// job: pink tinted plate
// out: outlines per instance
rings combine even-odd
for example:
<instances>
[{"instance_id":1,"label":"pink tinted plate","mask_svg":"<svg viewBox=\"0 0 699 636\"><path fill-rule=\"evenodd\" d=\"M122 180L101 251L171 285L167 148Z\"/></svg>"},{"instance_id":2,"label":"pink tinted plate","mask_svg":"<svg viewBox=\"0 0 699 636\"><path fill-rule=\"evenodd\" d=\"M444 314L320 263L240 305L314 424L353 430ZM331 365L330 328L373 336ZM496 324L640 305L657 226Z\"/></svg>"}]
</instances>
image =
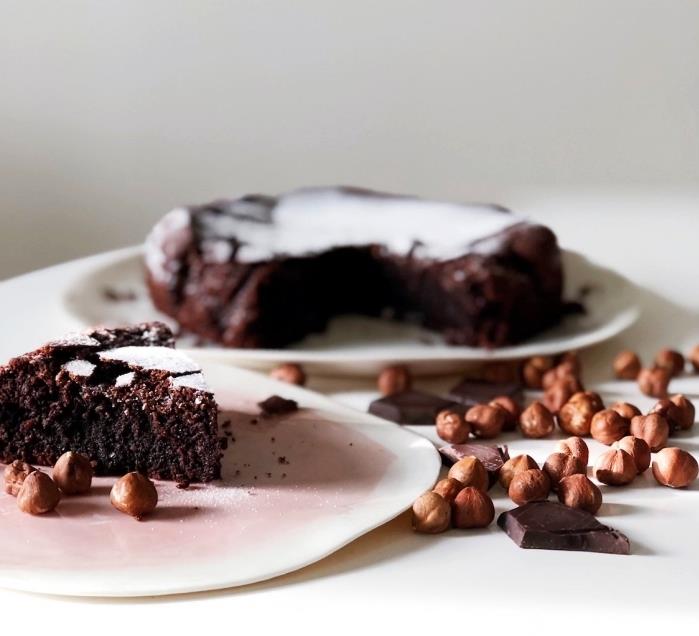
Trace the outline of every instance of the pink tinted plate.
<instances>
[{"instance_id":1,"label":"pink tinted plate","mask_svg":"<svg viewBox=\"0 0 699 636\"><path fill-rule=\"evenodd\" d=\"M64 498L55 512L36 518L18 511L14 497L0 493L0 582L2 586L43 593L94 596L128 596L172 594L236 586L278 576L316 561L404 511L416 496L433 485L439 470L439 458L431 442L394 425L338 404L315 393L274 381L261 375L213 363L204 364L204 371L222 409L221 430L230 440L224 453L222 481L180 489L170 482L157 482L160 504L152 516L138 522L112 509L108 493L115 478L97 478L89 495ZM297 400L303 409L291 415L266 419L257 417L256 403L275 393Z\"/></svg>"}]
</instances>

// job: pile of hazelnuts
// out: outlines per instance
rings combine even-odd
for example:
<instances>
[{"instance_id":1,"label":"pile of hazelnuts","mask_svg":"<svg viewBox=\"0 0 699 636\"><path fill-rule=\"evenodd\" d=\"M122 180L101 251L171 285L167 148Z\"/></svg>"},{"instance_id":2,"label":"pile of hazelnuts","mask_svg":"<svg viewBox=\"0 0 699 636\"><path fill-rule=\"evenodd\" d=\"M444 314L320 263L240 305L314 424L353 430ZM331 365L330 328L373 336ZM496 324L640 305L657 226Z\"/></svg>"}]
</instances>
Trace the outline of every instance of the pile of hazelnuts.
<instances>
[{"instance_id":1,"label":"pile of hazelnuts","mask_svg":"<svg viewBox=\"0 0 699 636\"><path fill-rule=\"evenodd\" d=\"M516 505L546 500L552 491L564 505L597 514L602 502L602 494L598 486L587 477L589 450L583 438L589 436L611 448L599 456L594 464L592 474L598 482L611 486L625 486L652 466L652 474L660 485L681 489L695 481L699 473L699 464L691 454L680 448L668 446L669 437L675 432L691 429L695 420L695 406L683 395L658 394L661 399L644 416L634 404L618 402L606 408L599 394L584 390L580 376L580 364L575 354L567 354L556 362L552 358L537 357L529 360L520 368L527 387L544 389L543 399L534 402L522 411L516 401L508 396L497 397L487 404L476 405L467 410L447 409L436 415L436 431L440 438L452 444L466 443L472 437L491 440L503 431L519 429L523 437L544 439L554 431L556 424L570 437L557 442L555 450L541 467L528 455L515 456L505 462L498 474L498 482ZM417 532L438 533L452 527L465 529L487 527L494 519L494 505L488 493L489 485L487 471L477 457L465 457L451 467L446 478L439 481L431 491L422 495L413 505L413 527ZM512 380L500 373L489 378L494 381ZM651 462L651 453L657 453Z\"/></svg>"},{"instance_id":2,"label":"pile of hazelnuts","mask_svg":"<svg viewBox=\"0 0 699 636\"><path fill-rule=\"evenodd\" d=\"M693 373L699 373L699 345L696 345L689 353L686 359L681 352L668 348L664 348L657 352L652 365L644 368L640 358L635 352L628 350L621 351L614 359L612 367L615 378L623 380L635 380L641 392L652 397L666 397L671 379L684 373L688 360Z\"/></svg>"},{"instance_id":3,"label":"pile of hazelnuts","mask_svg":"<svg viewBox=\"0 0 699 636\"><path fill-rule=\"evenodd\" d=\"M58 506L63 494L67 496L85 494L90 491L93 477L93 467L91 461L83 455L70 450L59 457L52 469L51 476L24 461L16 460L7 466L4 472L4 488L6 493L16 497L18 508L23 512L34 515L41 515L52 511ZM158 499L157 491L152 481L139 472L130 472L117 480L110 491L110 501L116 509L139 520L155 509Z\"/></svg>"}]
</instances>

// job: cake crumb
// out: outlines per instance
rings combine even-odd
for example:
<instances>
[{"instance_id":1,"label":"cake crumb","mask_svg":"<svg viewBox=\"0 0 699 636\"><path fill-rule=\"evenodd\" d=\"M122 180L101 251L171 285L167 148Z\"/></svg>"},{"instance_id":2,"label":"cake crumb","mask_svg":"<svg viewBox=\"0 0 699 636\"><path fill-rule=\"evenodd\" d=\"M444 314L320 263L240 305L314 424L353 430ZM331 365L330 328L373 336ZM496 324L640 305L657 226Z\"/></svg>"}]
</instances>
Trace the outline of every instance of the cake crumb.
<instances>
[{"instance_id":1,"label":"cake crumb","mask_svg":"<svg viewBox=\"0 0 699 636\"><path fill-rule=\"evenodd\" d=\"M121 291L111 287L105 287L103 290L103 297L107 300L113 302L120 302L133 301L137 299L137 296L135 292L131 290L125 290Z\"/></svg>"}]
</instances>

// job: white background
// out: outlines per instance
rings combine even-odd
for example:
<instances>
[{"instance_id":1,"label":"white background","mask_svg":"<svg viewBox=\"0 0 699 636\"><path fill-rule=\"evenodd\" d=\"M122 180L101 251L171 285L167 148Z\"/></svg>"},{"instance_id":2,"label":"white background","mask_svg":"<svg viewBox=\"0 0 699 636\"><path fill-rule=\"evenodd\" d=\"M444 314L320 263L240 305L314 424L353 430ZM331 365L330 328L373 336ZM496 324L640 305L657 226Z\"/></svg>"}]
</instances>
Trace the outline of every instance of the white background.
<instances>
[{"instance_id":1,"label":"white background","mask_svg":"<svg viewBox=\"0 0 699 636\"><path fill-rule=\"evenodd\" d=\"M684 187L699 179L699 3L694 0L379 0L234 0L66 1L2 0L0 9L0 277L115 246L139 242L150 225L172 205L256 190L275 192L298 185L346 183L459 200L494 199L518 207L522 191L531 187L586 188Z\"/></svg>"}]
</instances>

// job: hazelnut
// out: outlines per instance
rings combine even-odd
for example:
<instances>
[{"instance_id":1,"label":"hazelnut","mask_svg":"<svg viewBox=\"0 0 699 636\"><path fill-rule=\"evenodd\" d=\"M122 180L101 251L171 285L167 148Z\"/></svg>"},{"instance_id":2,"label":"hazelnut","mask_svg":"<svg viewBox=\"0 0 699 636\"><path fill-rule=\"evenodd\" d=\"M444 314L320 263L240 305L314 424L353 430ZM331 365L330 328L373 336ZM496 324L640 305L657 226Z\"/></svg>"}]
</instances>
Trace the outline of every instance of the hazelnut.
<instances>
[{"instance_id":1,"label":"hazelnut","mask_svg":"<svg viewBox=\"0 0 699 636\"><path fill-rule=\"evenodd\" d=\"M17 505L22 512L28 513L34 515L40 515L54 510L60 500L60 491L52 479L46 474L40 471L36 470L26 476L18 493L17 498Z\"/></svg>"},{"instance_id":2,"label":"hazelnut","mask_svg":"<svg viewBox=\"0 0 699 636\"><path fill-rule=\"evenodd\" d=\"M643 439L632 436L627 436L614 443L613 448L626 451L633 459L637 469L637 473L641 474L650 466L651 454L649 446Z\"/></svg>"},{"instance_id":3,"label":"hazelnut","mask_svg":"<svg viewBox=\"0 0 699 636\"><path fill-rule=\"evenodd\" d=\"M617 402L610 407L610 408L618 413L623 417L629 420L638 415L641 415L641 411L636 406L629 403L623 402Z\"/></svg>"},{"instance_id":4,"label":"hazelnut","mask_svg":"<svg viewBox=\"0 0 699 636\"><path fill-rule=\"evenodd\" d=\"M461 529L480 528L486 527L493 521L495 513L493 503L491 499L485 492L473 487L466 487L458 493L452 505L452 517L454 526Z\"/></svg>"},{"instance_id":5,"label":"hazelnut","mask_svg":"<svg viewBox=\"0 0 699 636\"><path fill-rule=\"evenodd\" d=\"M505 411L505 419L503 429L503 431L510 431L515 429L521 413L520 405L511 396L498 396L489 403L490 406L499 407Z\"/></svg>"},{"instance_id":6,"label":"hazelnut","mask_svg":"<svg viewBox=\"0 0 699 636\"><path fill-rule=\"evenodd\" d=\"M24 480L28 475L36 470L32 465L20 460L15 460L5 468L4 474L5 492L13 496L17 496Z\"/></svg>"},{"instance_id":7,"label":"hazelnut","mask_svg":"<svg viewBox=\"0 0 699 636\"><path fill-rule=\"evenodd\" d=\"M553 432L555 424L553 416L549 410L541 403L535 401L524 410L520 417L520 428L523 435L529 438L542 438L548 436Z\"/></svg>"},{"instance_id":8,"label":"hazelnut","mask_svg":"<svg viewBox=\"0 0 699 636\"><path fill-rule=\"evenodd\" d=\"M497 437L502 431L505 423L506 415L504 409L488 405L477 405L470 408L465 415L465 420L470 426L474 434L478 437L487 439Z\"/></svg>"},{"instance_id":9,"label":"hazelnut","mask_svg":"<svg viewBox=\"0 0 699 636\"><path fill-rule=\"evenodd\" d=\"M581 391L582 387L579 378L576 373L572 371L570 367L566 365L560 365L548 371L544 375L542 379L542 386L545 391L560 382L562 382L573 387L573 392Z\"/></svg>"},{"instance_id":10,"label":"hazelnut","mask_svg":"<svg viewBox=\"0 0 699 636\"><path fill-rule=\"evenodd\" d=\"M628 435L630 426L630 421L623 417L617 412L611 409L605 409L595 414L592 419L590 430L591 435L595 440L607 445L610 445Z\"/></svg>"},{"instance_id":11,"label":"hazelnut","mask_svg":"<svg viewBox=\"0 0 699 636\"><path fill-rule=\"evenodd\" d=\"M551 486L550 478L544 471L537 469L530 469L515 474L511 482L508 490L508 494L512 501L519 505L523 505L527 503L546 500L548 496Z\"/></svg>"},{"instance_id":12,"label":"hazelnut","mask_svg":"<svg viewBox=\"0 0 699 636\"><path fill-rule=\"evenodd\" d=\"M535 460L528 455L518 455L507 460L500 469L499 474L499 482L505 490L508 490L511 482L515 474L531 469L538 469L539 466Z\"/></svg>"},{"instance_id":13,"label":"hazelnut","mask_svg":"<svg viewBox=\"0 0 699 636\"><path fill-rule=\"evenodd\" d=\"M556 445L556 451L560 453L567 453L577 457L581 464L586 468L589 460L589 450L587 444L581 437L574 436L563 440L559 440Z\"/></svg>"},{"instance_id":14,"label":"hazelnut","mask_svg":"<svg viewBox=\"0 0 699 636\"><path fill-rule=\"evenodd\" d=\"M448 478L441 479L434 487L432 491L433 492L442 496L450 505L456 496L465 486L459 481L453 478L447 477Z\"/></svg>"},{"instance_id":15,"label":"hazelnut","mask_svg":"<svg viewBox=\"0 0 699 636\"><path fill-rule=\"evenodd\" d=\"M644 440L648 445L652 452L657 452L667 445L669 433L669 425L665 417L657 413L652 414L637 416L631 419L630 434L633 436Z\"/></svg>"},{"instance_id":16,"label":"hazelnut","mask_svg":"<svg viewBox=\"0 0 699 636\"><path fill-rule=\"evenodd\" d=\"M602 503L602 493L596 484L595 484L583 474L573 474L562 479L558 485L558 498L560 502L569 507L584 510L594 515L597 513Z\"/></svg>"},{"instance_id":17,"label":"hazelnut","mask_svg":"<svg viewBox=\"0 0 699 636\"><path fill-rule=\"evenodd\" d=\"M620 352L614 359L613 364L613 369L615 377L619 379L632 380L636 379L641 369L641 364L640 359L637 354L628 350Z\"/></svg>"},{"instance_id":18,"label":"hazelnut","mask_svg":"<svg viewBox=\"0 0 699 636\"><path fill-rule=\"evenodd\" d=\"M688 430L693 427L695 420L695 407L691 401L682 394L678 394L671 397L670 399L678 408L680 413L679 422L679 430Z\"/></svg>"},{"instance_id":19,"label":"hazelnut","mask_svg":"<svg viewBox=\"0 0 699 636\"><path fill-rule=\"evenodd\" d=\"M438 414L436 420L436 431L438 436L445 441L454 444L461 444L466 442L469 438L471 427L469 423L465 420L463 414L458 411L450 409L445 409Z\"/></svg>"},{"instance_id":20,"label":"hazelnut","mask_svg":"<svg viewBox=\"0 0 699 636\"><path fill-rule=\"evenodd\" d=\"M154 510L158 501L158 495L154 483L144 475L138 472L130 472L117 480L111 489L110 500L113 506L119 511L132 516L138 520Z\"/></svg>"},{"instance_id":21,"label":"hazelnut","mask_svg":"<svg viewBox=\"0 0 699 636\"><path fill-rule=\"evenodd\" d=\"M667 421L669 426L670 434L680 429L683 414L679 407L669 399L665 398L660 400L650 409L649 413L656 413L663 416Z\"/></svg>"},{"instance_id":22,"label":"hazelnut","mask_svg":"<svg viewBox=\"0 0 699 636\"><path fill-rule=\"evenodd\" d=\"M652 465L652 471L656 481L662 485L674 488L682 488L687 486L693 482L697 477L699 473L699 466L696 459L689 453L679 448L669 447L661 450L656 456Z\"/></svg>"},{"instance_id":23,"label":"hazelnut","mask_svg":"<svg viewBox=\"0 0 699 636\"><path fill-rule=\"evenodd\" d=\"M522 369L522 378L526 387L532 389L541 389L542 385L543 375L548 371L553 368L554 362L552 358L547 356L535 356L526 361Z\"/></svg>"},{"instance_id":24,"label":"hazelnut","mask_svg":"<svg viewBox=\"0 0 699 636\"><path fill-rule=\"evenodd\" d=\"M544 472L548 475L553 491L557 490L558 484L563 478L576 474L585 474L586 470L586 466L581 462L579 458L569 453L555 452L548 457L543 467Z\"/></svg>"},{"instance_id":25,"label":"hazelnut","mask_svg":"<svg viewBox=\"0 0 699 636\"><path fill-rule=\"evenodd\" d=\"M534 356L530 358L526 362L543 373L551 369L555 366L555 362L552 356Z\"/></svg>"},{"instance_id":26,"label":"hazelnut","mask_svg":"<svg viewBox=\"0 0 699 636\"><path fill-rule=\"evenodd\" d=\"M573 378L563 379L550 386L544 391L543 402L552 413L558 413L560 410L571 398L575 394L582 391L582 387L578 381Z\"/></svg>"},{"instance_id":27,"label":"hazelnut","mask_svg":"<svg viewBox=\"0 0 699 636\"><path fill-rule=\"evenodd\" d=\"M680 352L666 348L659 351L656 355L654 362L656 368L664 368L669 372L671 377L679 376L683 372L685 364L684 356Z\"/></svg>"},{"instance_id":28,"label":"hazelnut","mask_svg":"<svg viewBox=\"0 0 699 636\"><path fill-rule=\"evenodd\" d=\"M538 390L542 388L542 383L543 373L531 365L530 362L526 362L522 369L522 379L525 387L529 389Z\"/></svg>"},{"instance_id":29,"label":"hazelnut","mask_svg":"<svg viewBox=\"0 0 699 636\"><path fill-rule=\"evenodd\" d=\"M270 371L269 375L274 379L291 384L301 386L305 385L307 379L304 370L299 364L293 363L285 363L276 367Z\"/></svg>"},{"instance_id":30,"label":"hazelnut","mask_svg":"<svg viewBox=\"0 0 699 636\"><path fill-rule=\"evenodd\" d=\"M472 486L484 491L487 491L489 484L487 472L482 463L475 457L471 456L467 456L452 465L447 476L460 482L464 486Z\"/></svg>"},{"instance_id":31,"label":"hazelnut","mask_svg":"<svg viewBox=\"0 0 699 636\"><path fill-rule=\"evenodd\" d=\"M610 449L599 456L594 466L594 475L599 482L613 486L619 486L631 483L637 474L637 467L635 462L631 455L625 451L620 449Z\"/></svg>"},{"instance_id":32,"label":"hazelnut","mask_svg":"<svg viewBox=\"0 0 699 636\"><path fill-rule=\"evenodd\" d=\"M70 451L61 455L54 466L52 472L52 477L54 481L63 492L68 495L79 494L85 493L90 490L93 474L93 469L89 459L81 454Z\"/></svg>"},{"instance_id":33,"label":"hazelnut","mask_svg":"<svg viewBox=\"0 0 699 636\"><path fill-rule=\"evenodd\" d=\"M599 395L593 392L578 392L573 395L561 408L558 414L558 422L561 429L569 435L582 436L589 435L592 418L594 414L604 409L603 403Z\"/></svg>"},{"instance_id":34,"label":"hazelnut","mask_svg":"<svg viewBox=\"0 0 699 636\"><path fill-rule=\"evenodd\" d=\"M637 378L638 385L641 392L650 397L662 398L667 396L669 383L671 377L669 372L663 368L659 367L650 369L642 369Z\"/></svg>"},{"instance_id":35,"label":"hazelnut","mask_svg":"<svg viewBox=\"0 0 699 636\"><path fill-rule=\"evenodd\" d=\"M451 508L449 503L440 495L434 492L427 492L422 495L413 503L412 510L412 526L415 531L420 533L435 534L443 532L449 528L451 517Z\"/></svg>"},{"instance_id":36,"label":"hazelnut","mask_svg":"<svg viewBox=\"0 0 699 636\"><path fill-rule=\"evenodd\" d=\"M568 351L561 355L558 361L558 366L564 367L568 369L577 376L580 374L582 367L580 359L578 353L575 351Z\"/></svg>"},{"instance_id":37,"label":"hazelnut","mask_svg":"<svg viewBox=\"0 0 699 636\"><path fill-rule=\"evenodd\" d=\"M384 396L409 390L412 385L412 377L408 368L403 365L395 365L384 368L380 373L377 382L379 392Z\"/></svg>"},{"instance_id":38,"label":"hazelnut","mask_svg":"<svg viewBox=\"0 0 699 636\"><path fill-rule=\"evenodd\" d=\"M692 366L695 372L699 372L699 344L693 347L688 356L688 359Z\"/></svg>"}]
</instances>

